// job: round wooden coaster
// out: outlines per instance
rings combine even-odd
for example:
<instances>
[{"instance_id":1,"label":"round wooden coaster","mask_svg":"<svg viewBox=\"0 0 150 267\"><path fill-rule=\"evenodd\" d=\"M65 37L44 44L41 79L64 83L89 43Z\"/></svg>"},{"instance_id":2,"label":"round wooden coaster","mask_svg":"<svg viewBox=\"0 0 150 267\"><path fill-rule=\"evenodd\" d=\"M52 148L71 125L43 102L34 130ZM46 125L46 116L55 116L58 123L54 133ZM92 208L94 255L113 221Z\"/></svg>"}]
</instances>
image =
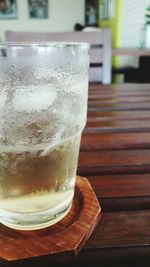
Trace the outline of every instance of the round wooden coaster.
<instances>
[{"instance_id":1,"label":"round wooden coaster","mask_svg":"<svg viewBox=\"0 0 150 267\"><path fill-rule=\"evenodd\" d=\"M73 259L79 252L93 231L99 220L100 216L100 207L94 192L87 179L81 177L77 177L75 194L73 204L71 209L67 216L62 220L58 223L50 227L39 230L31 231L23 231L15 230L8 228L1 224L0 225L0 262L9 264L10 263L16 264L20 266L36 263L46 264L49 263L61 262Z\"/></svg>"}]
</instances>

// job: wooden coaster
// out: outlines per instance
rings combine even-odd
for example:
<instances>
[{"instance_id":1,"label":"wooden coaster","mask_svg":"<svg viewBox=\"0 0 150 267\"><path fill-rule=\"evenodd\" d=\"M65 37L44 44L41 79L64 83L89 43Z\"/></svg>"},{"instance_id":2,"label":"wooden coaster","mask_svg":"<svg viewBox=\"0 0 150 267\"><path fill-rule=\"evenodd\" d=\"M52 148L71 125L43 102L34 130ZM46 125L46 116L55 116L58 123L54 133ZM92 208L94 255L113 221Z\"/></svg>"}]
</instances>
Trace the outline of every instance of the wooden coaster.
<instances>
[{"instance_id":1,"label":"wooden coaster","mask_svg":"<svg viewBox=\"0 0 150 267\"><path fill-rule=\"evenodd\" d=\"M73 204L71 209L68 215L62 220L56 224L50 227L41 230L29 231L24 231L14 230L6 227L0 224L0 267L3 262L8 263L18 264L19 262L19 266L23 266L24 262L28 267L28 263L39 263L43 264L67 261L72 259L78 254L93 231L99 220L100 216L100 207L94 192L87 179L81 177L77 177L75 194Z\"/></svg>"}]
</instances>

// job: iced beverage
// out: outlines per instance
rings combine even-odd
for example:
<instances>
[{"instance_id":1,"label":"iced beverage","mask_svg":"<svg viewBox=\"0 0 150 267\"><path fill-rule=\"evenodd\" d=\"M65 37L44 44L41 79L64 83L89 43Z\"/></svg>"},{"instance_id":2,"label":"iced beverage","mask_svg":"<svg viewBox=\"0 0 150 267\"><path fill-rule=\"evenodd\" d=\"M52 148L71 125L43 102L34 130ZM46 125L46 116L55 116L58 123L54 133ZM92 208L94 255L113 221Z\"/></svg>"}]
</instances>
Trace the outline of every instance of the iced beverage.
<instances>
[{"instance_id":1,"label":"iced beverage","mask_svg":"<svg viewBox=\"0 0 150 267\"><path fill-rule=\"evenodd\" d=\"M2 78L0 81L0 221L4 224L12 228L26 230L39 229L53 224L62 219L68 212L71 206L73 200L77 166L81 134L86 122L88 75L88 44L57 44L37 45L9 45L5 46L5 57L0 57L0 74Z\"/></svg>"}]
</instances>

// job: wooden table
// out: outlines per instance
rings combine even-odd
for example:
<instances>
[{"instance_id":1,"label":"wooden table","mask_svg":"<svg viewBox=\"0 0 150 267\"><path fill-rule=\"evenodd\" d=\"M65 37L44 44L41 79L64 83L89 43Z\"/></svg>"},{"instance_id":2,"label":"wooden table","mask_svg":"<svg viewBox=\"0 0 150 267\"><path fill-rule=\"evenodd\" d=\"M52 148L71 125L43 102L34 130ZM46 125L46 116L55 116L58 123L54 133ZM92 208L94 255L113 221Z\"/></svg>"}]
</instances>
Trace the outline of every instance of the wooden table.
<instances>
[{"instance_id":1,"label":"wooden table","mask_svg":"<svg viewBox=\"0 0 150 267\"><path fill-rule=\"evenodd\" d=\"M89 266L98 267L141 267L150 266L150 85L133 85L126 84L122 85L112 85L108 86L96 85L91 85L89 89L88 114L87 125L84 131L81 145L78 168L78 174L88 178L97 196L102 208L101 219L98 225L80 253L72 262L68 261L69 256L65 255L64 262L56 266L65 267L85 267ZM13 247L13 251L18 249L22 253L33 257L34 245L38 253L40 248L47 252L51 243L47 237L47 231L39 232L39 237L46 239L45 245L37 242L39 241L32 232L33 240L27 249L25 249L28 242L29 234L8 231L4 228L5 235L1 235L1 241L8 240L6 247L2 247L2 241L0 244L0 250L6 252ZM25 262L21 261L9 263L0 264L1 267L46 267L55 266L50 260L48 256L42 256L37 259L35 258ZM18 247L22 239L22 246ZM89 211L93 208L89 205ZM76 215L73 220L77 220ZM74 228L77 232L79 228ZM83 227L85 225L82 219Z\"/></svg>"},{"instance_id":2,"label":"wooden table","mask_svg":"<svg viewBox=\"0 0 150 267\"><path fill-rule=\"evenodd\" d=\"M150 85L133 85L126 84L122 85L112 85L108 86L96 85L91 85L89 89L88 116L87 125L84 131L81 147L79 161L78 174L87 177L91 183L101 204L102 210L102 216L98 226L85 246L77 258L76 266L99 266L103 267L112 266L137 266L150 266Z\"/></svg>"},{"instance_id":3,"label":"wooden table","mask_svg":"<svg viewBox=\"0 0 150 267\"><path fill-rule=\"evenodd\" d=\"M131 56L135 57L146 56L150 56L150 49L146 48L140 49L142 48L114 48L112 51L112 56L129 56L133 57Z\"/></svg>"}]
</instances>

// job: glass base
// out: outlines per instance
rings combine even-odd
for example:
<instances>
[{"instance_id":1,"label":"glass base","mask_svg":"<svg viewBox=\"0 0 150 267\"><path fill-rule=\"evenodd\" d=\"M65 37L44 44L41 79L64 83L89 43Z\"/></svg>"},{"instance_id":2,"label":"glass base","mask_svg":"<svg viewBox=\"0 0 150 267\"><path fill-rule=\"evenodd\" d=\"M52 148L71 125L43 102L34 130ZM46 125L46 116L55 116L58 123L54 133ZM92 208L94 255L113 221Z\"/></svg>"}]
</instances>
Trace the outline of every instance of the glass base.
<instances>
[{"instance_id":1,"label":"glass base","mask_svg":"<svg viewBox=\"0 0 150 267\"><path fill-rule=\"evenodd\" d=\"M20 230L36 230L48 227L58 222L64 218L68 213L71 208L72 204L72 196L71 199L68 203L68 199L60 205L55 207L55 208L39 212L22 214L3 211L3 217L0 218L0 222L6 226L13 229ZM1 210L0 213L1 215Z\"/></svg>"}]
</instances>

